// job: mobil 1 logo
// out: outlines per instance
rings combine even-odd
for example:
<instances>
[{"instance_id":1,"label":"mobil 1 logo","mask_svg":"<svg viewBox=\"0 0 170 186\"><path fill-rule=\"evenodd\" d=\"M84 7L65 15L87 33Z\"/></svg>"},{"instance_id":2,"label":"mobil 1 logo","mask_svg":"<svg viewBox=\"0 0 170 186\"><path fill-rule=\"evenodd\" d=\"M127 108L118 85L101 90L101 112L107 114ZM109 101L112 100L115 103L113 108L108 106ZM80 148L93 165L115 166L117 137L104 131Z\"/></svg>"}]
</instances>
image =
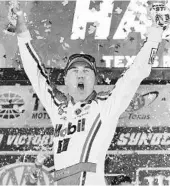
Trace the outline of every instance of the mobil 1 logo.
<instances>
[{"instance_id":1,"label":"mobil 1 logo","mask_svg":"<svg viewBox=\"0 0 170 186\"><path fill-rule=\"evenodd\" d=\"M72 124L74 123L69 122L67 126L68 127L63 127L63 125L61 124L57 124L55 128L54 135L56 138L59 137L63 137L64 139L58 141L58 146L57 153L60 153L64 151L67 151L69 143L71 136L72 135L77 132L81 132L85 131L85 120L86 122L85 118L83 118L78 120L76 125ZM67 136L67 138L64 137Z\"/></svg>"}]
</instances>

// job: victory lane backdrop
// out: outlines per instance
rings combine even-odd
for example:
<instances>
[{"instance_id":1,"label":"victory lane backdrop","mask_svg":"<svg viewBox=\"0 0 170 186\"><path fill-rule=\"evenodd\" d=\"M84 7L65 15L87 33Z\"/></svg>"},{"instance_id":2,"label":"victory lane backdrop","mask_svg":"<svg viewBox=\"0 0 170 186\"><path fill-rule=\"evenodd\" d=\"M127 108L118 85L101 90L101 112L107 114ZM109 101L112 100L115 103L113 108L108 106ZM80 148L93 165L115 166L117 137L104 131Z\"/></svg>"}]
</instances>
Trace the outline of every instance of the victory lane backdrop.
<instances>
[{"instance_id":1,"label":"victory lane backdrop","mask_svg":"<svg viewBox=\"0 0 170 186\"><path fill-rule=\"evenodd\" d=\"M97 15L102 14L103 3L100 1L82 1L86 4L77 3L83 0L71 1L36 1L20 2L28 19L28 25L34 40L34 45L42 59L45 66L50 67L63 68L68 56L72 53L90 53L96 57L98 67L122 67L127 66L132 62L143 43L146 27L149 23L145 19L142 11L145 9L145 1L141 0L133 1L116 1L107 6L108 15L105 20L100 19L92 20L95 14ZM18 71L9 74L10 70L4 70L0 71L0 81L1 85L0 94L0 185L24 185L27 178L30 166L32 166L36 155L43 146L48 146L52 151L53 141L53 129L49 117L34 91L25 75L21 75L21 69L22 65L17 45L16 35L11 32L14 27L11 27L12 22L9 18L10 1L0 1L0 67L10 68L15 67ZM170 134L169 123L170 116L169 112L170 106L170 100L168 80L169 73L162 70L152 74L152 78L140 86L127 110L120 117L117 129L109 148L106 156L105 169L105 175L109 181L117 174L124 174L130 176L137 185L169 185L170 176L169 165L169 147L170 143L169 138ZM100 69L100 78L95 90L99 91L108 90L112 88L120 74L120 70L112 70ZM165 33L157 55L155 59L154 67L169 67L169 37L170 39L169 30ZM53 185L54 173L48 173L53 170L53 157L51 154L51 158L45 162L38 184L39 185ZM61 80L62 75L59 71L57 79L53 73L50 79L60 86L60 89L65 92L65 89ZM76 12L82 12L86 9L87 11L86 17L90 20L84 20L84 14L77 15ZM76 28L76 16L82 19L78 28ZM101 32L102 23L106 23L105 27L105 32Z\"/></svg>"},{"instance_id":2,"label":"victory lane backdrop","mask_svg":"<svg viewBox=\"0 0 170 186\"><path fill-rule=\"evenodd\" d=\"M146 16L146 8L147 2L146 0L112 1L96 1L88 0L84 1L80 0L73 1L65 0L58 0L56 1L21 1L21 6L26 14L29 29L33 38L35 47L41 57L44 64L47 67L63 68L69 55L73 53L91 53L97 60L97 66L102 67L122 67L129 66L142 46L145 38L146 30L147 26L150 26L151 22L149 22ZM22 65L18 49L16 36L14 32L15 30L15 20L11 18L11 14L10 12L11 6L10 1L0 1L0 68L13 68L20 69ZM169 49L170 29L164 32L163 39L159 48L153 67L169 67L170 65ZM170 9L170 4L168 0L167 5ZM151 3L153 1L147 1Z\"/></svg>"},{"instance_id":3,"label":"victory lane backdrop","mask_svg":"<svg viewBox=\"0 0 170 186\"><path fill-rule=\"evenodd\" d=\"M161 74L159 70L152 70L151 76L142 82L128 108L120 117L117 129L109 148L106 156L105 167L105 175L108 180L114 179L115 176L124 174L130 176L137 185L169 185L169 165L170 129L169 125L170 117L169 111L170 107L170 87L168 78L169 71L161 68ZM38 183L40 185L53 185L54 171L52 151L53 143L53 135L54 131L47 113L33 90L28 79L24 74L24 71L15 71L11 69L1 69L0 107L0 185L24 185L28 176L29 168L32 166L37 154L43 146L48 147L51 151L51 157L44 164L41 176ZM108 74L107 69L98 69L101 73L102 77L95 88L97 92L111 89L116 81L120 74L120 69L110 69ZM50 74L50 78L54 87L54 93L58 80L60 83L57 87L65 93L65 88L60 80L62 72L59 70L55 70L55 73Z\"/></svg>"}]
</instances>

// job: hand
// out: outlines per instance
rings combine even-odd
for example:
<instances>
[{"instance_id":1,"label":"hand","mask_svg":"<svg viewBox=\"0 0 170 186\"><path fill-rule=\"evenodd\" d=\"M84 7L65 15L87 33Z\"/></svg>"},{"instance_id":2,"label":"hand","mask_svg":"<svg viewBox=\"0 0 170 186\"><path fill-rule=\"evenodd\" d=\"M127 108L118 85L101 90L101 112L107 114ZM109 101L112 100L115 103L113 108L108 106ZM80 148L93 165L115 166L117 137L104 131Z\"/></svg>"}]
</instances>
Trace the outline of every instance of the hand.
<instances>
[{"instance_id":1,"label":"hand","mask_svg":"<svg viewBox=\"0 0 170 186\"><path fill-rule=\"evenodd\" d=\"M42 167L42 164L43 166L45 160L50 156L49 151L41 151L37 156L35 160L35 163L33 167L32 166L29 172L29 177L27 183L27 185L36 185L38 181L38 177L39 178Z\"/></svg>"},{"instance_id":2,"label":"hand","mask_svg":"<svg viewBox=\"0 0 170 186\"><path fill-rule=\"evenodd\" d=\"M12 13L16 16L17 22L16 27L16 31L17 33L21 33L27 31L26 21L25 20L24 13L20 7L18 3L16 3L14 7L14 4L12 10L11 8Z\"/></svg>"},{"instance_id":3,"label":"hand","mask_svg":"<svg viewBox=\"0 0 170 186\"><path fill-rule=\"evenodd\" d=\"M17 17L24 16L23 12L20 8L19 4L17 5L11 9L12 13L14 13Z\"/></svg>"},{"instance_id":4,"label":"hand","mask_svg":"<svg viewBox=\"0 0 170 186\"><path fill-rule=\"evenodd\" d=\"M45 160L49 157L50 157L49 151L41 151L37 156L35 162L36 165L38 166L42 166L43 165Z\"/></svg>"},{"instance_id":5,"label":"hand","mask_svg":"<svg viewBox=\"0 0 170 186\"><path fill-rule=\"evenodd\" d=\"M150 5L147 11L148 15L148 17L152 20L153 26L162 27L164 31L166 28L167 30L168 25L169 27L170 21L170 11L166 6L165 4L161 3L154 3Z\"/></svg>"}]
</instances>

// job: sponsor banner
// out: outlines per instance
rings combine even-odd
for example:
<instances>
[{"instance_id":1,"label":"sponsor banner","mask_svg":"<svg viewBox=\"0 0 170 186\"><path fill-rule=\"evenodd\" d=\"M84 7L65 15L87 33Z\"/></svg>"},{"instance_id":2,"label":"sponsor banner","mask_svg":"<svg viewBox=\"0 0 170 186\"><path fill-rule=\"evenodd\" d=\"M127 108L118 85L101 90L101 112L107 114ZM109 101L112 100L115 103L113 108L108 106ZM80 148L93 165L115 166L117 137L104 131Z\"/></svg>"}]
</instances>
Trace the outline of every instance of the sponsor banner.
<instances>
[{"instance_id":1,"label":"sponsor banner","mask_svg":"<svg viewBox=\"0 0 170 186\"><path fill-rule=\"evenodd\" d=\"M151 186L156 185L154 186L158 185L156 186L170 185L170 172L169 167L149 167L151 168L146 169L148 168L140 168L137 170L136 179L136 184L140 186L141 185L146 185Z\"/></svg>"},{"instance_id":2,"label":"sponsor banner","mask_svg":"<svg viewBox=\"0 0 170 186\"><path fill-rule=\"evenodd\" d=\"M1 86L0 93L0 127L8 127L6 128L13 127L26 127L30 126L37 127L35 126L42 127L51 127L51 122L49 117L45 109L41 103L39 99L33 90L32 86L21 86L17 85L15 86ZM123 126L136 127L140 126L143 127L166 126L168 125L170 118L169 112L170 108L170 97L168 92L170 88L170 85L166 84L167 85L141 85L138 89L134 97L126 111L121 115L117 126ZM96 86L95 88L97 92L105 90L106 91L112 89L114 85L110 86L102 85L104 86ZM66 93L65 86L59 86L58 88L62 91Z\"/></svg>"},{"instance_id":3,"label":"sponsor banner","mask_svg":"<svg viewBox=\"0 0 170 186\"><path fill-rule=\"evenodd\" d=\"M106 156L105 167L105 171L107 178L111 179L117 174L124 174L130 176L133 180L134 184L138 186L147 185L151 186L152 185L157 185L161 186L166 185L170 185L170 172L169 168L170 164L170 140L169 142L170 136L170 127L144 127L138 126L140 127L117 127L116 132L113 139Z\"/></svg>"},{"instance_id":4,"label":"sponsor banner","mask_svg":"<svg viewBox=\"0 0 170 186\"><path fill-rule=\"evenodd\" d=\"M146 154L123 154L115 155L111 154L106 156L105 168L106 176L110 179L116 175L120 175L123 174L128 176L132 178L132 179L135 184L133 185L142 186L153 186L157 185L159 186L170 185L169 179L170 177L170 172L169 168L170 164L170 155L168 154L147 154L147 151Z\"/></svg>"},{"instance_id":5,"label":"sponsor banner","mask_svg":"<svg viewBox=\"0 0 170 186\"><path fill-rule=\"evenodd\" d=\"M126 110L121 116L119 120L119 126L139 127L147 127L164 126L168 126L169 124L170 117L169 113L170 109L170 97L168 91L170 87L168 84L166 85L141 85L135 95L129 106Z\"/></svg>"},{"instance_id":6,"label":"sponsor banner","mask_svg":"<svg viewBox=\"0 0 170 186\"><path fill-rule=\"evenodd\" d=\"M116 174L125 174L133 178L133 181L137 183L136 185L151 185L151 182L157 184L157 180L162 179L164 186L168 182L169 176L169 172L168 168L170 165L169 139L170 133L170 127L158 127L152 128L152 132L149 128L141 127L117 127L116 132L107 154L105 164L105 175L109 180L113 178ZM52 150L53 144L53 133L54 131L52 127L47 128L0 128L0 185L7 185L16 183L20 183L24 184L29 168L35 160L35 157L42 146L45 146ZM52 178L53 180L53 174L49 173L49 171L53 170L53 155L51 150L51 158L45 163L44 168L42 174L45 174L46 181L39 180L41 186L44 181L47 186ZM159 178L159 176L163 176L163 178Z\"/></svg>"},{"instance_id":7,"label":"sponsor banner","mask_svg":"<svg viewBox=\"0 0 170 186\"><path fill-rule=\"evenodd\" d=\"M75 53L90 53L96 57L97 66L104 67L123 67L131 64L142 45L145 38L147 27L151 25L151 21L147 19L146 12L146 1L138 0L128 0L98 1L87 0L82 2L82 0L70 1L56 0L58 1L27 1L29 2L20 1L23 9L27 16L30 27L31 35L33 36L36 48L43 60L46 66L50 67L63 68L65 65L65 61L70 54ZM0 2L1 22L0 28L1 42L4 51L0 55L0 65L2 68L17 67L21 65L20 61L20 57L18 53L18 48L14 31L15 19L12 19L10 10L11 10L10 4L5 0ZM169 45L165 42L170 38L169 29L163 33L163 40L154 62L154 67L170 67ZM166 3L168 7L170 7L170 3Z\"/></svg>"},{"instance_id":8,"label":"sponsor banner","mask_svg":"<svg viewBox=\"0 0 170 186\"><path fill-rule=\"evenodd\" d=\"M3 127L24 127L33 126L35 127L40 125L43 127L51 126L50 118L49 117L45 109L42 105L37 96L34 92L32 88L32 86L23 86L18 85L14 86L1 86L0 93L0 126Z\"/></svg>"},{"instance_id":9,"label":"sponsor banner","mask_svg":"<svg viewBox=\"0 0 170 186\"><path fill-rule=\"evenodd\" d=\"M141 85L138 90L126 111L120 117L114 138L109 148L105 165L106 169L105 172L109 179L116 174L126 174L133 178L133 181L140 185L144 184L146 185L155 184L160 185L162 179L163 185L169 184L167 180L169 179L169 173L167 169L169 167L170 151L169 153L170 143L169 139L170 135L169 121L170 117L169 112L170 106L169 85ZM15 183L20 183L24 184L25 177L20 176L26 174L28 165L24 163L32 163L41 146L47 146L52 148L53 144L53 129L49 117L37 96L34 92L31 86L17 86L1 86L0 93L0 167L2 167L0 174L1 178L0 180L2 185L16 185L13 180L20 180ZM95 86L96 91L108 90L113 87L109 86ZM50 163L45 165L45 168L50 169L53 167L53 158L51 157ZM59 89L65 92L65 87L60 85ZM49 185L50 179L47 175L48 180L45 184ZM4 168L10 171L3 172ZM153 170L149 170L148 168L154 168ZM15 179L10 179L12 175Z\"/></svg>"},{"instance_id":10,"label":"sponsor banner","mask_svg":"<svg viewBox=\"0 0 170 186\"><path fill-rule=\"evenodd\" d=\"M150 151L147 153L149 153L153 150L158 150L158 151L162 150L166 150L169 151L170 145L170 127L123 127L117 127L116 132L113 139L112 143L110 146L109 150L117 151L121 151L126 150L125 154L126 153L128 154L127 150L131 151L128 153L133 153L145 150Z\"/></svg>"},{"instance_id":11,"label":"sponsor banner","mask_svg":"<svg viewBox=\"0 0 170 186\"><path fill-rule=\"evenodd\" d=\"M13 153L15 154L14 150L15 151L24 151L28 151L28 152L28 154L32 152L29 152L30 151L36 151L41 150L42 147L45 146L49 148L49 149L52 148L53 144L53 129L52 127L50 128L0 128L0 153L2 154L5 152L7 152L11 154Z\"/></svg>"},{"instance_id":12,"label":"sponsor banner","mask_svg":"<svg viewBox=\"0 0 170 186\"><path fill-rule=\"evenodd\" d=\"M40 172L40 176L38 180L38 185L54 185L54 163L52 151L53 143L53 127L49 128L0 128L0 185L25 185L28 178L30 168L34 165L35 159L40 149L41 151L42 147L48 147L49 150L51 150L50 154L50 158L45 162Z\"/></svg>"}]
</instances>

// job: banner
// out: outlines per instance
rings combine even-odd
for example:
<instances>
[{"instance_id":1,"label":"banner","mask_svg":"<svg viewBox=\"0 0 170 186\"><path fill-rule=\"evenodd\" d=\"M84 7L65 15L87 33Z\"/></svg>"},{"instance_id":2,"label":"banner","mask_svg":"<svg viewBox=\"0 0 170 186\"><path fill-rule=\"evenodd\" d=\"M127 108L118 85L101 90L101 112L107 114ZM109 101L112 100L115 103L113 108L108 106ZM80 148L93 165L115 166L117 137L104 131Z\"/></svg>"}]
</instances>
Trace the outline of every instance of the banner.
<instances>
[{"instance_id":1,"label":"banner","mask_svg":"<svg viewBox=\"0 0 170 186\"><path fill-rule=\"evenodd\" d=\"M33 165L36 156L42 146L47 146L52 149L53 143L53 128L1 128L0 131L0 185L25 185L26 181L28 178L29 170ZM45 163L41 172L39 182L38 180L38 185L53 185L54 173L49 173L50 170L51 172L54 168L53 156L51 152L51 157Z\"/></svg>"},{"instance_id":2,"label":"banner","mask_svg":"<svg viewBox=\"0 0 170 186\"><path fill-rule=\"evenodd\" d=\"M42 58L45 66L54 68L64 68L67 60L68 56L74 53L85 53L92 54L96 59L98 67L126 67L131 64L143 44L146 35L147 27L151 25L151 21L148 21L146 8L148 4L146 3L152 3L152 1L136 0L113 0L109 1L105 0L85 0L87 1L78 0L36 1L26 1L21 0L20 3L23 10L24 10L27 21L28 27L31 33L35 47L39 54ZM0 45L3 50L0 54L0 68L9 68L13 67L18 69L22 66L17 44L17 39L15 33L15 19L12 19L11 14L11 6L10 1L5 0L0 2ZM155 59L153 67L170 67L169 46L170 32L169 28L164 34L158 53ZM167 6L170 7L170 2L162 0L163 3L167 3Z\"/></svg>"},{"instance_id":3,"label":"banner","mask_svg":"<svg viewBox=\"0 0 170 186\"><path fill-rule=\"evenodd\" d=\"M17 127L28 127L32 126L34 127L39 126L43 127L51 126L50 120L48 115L45 110L45 109L40 102L37 96L33 91L32 87L30 86L23 86L18 85L14 86L1 86L0 93L0 126L5 127L12 127L10 126Z\"/></svg>"},{"instance_id":4,"label":"banner","mask_svg":"<svg viewBox=\"0 0 170 186\"><path fill-rule=\"evenodd\" d=\"M151 85L141 85L138 89L134 97L129 106L121 116L119 120L117 129L109 148L106 156L105 169L105 175L109 180L114 179L115 175L125 174L131 177L136 185L168 185L169 183L170 172L168 168L170 164L170 155L169 151L170 145L170 131L169 124L170 116L169 112L170 108L170 97L169 92L170 88L170 84L153 84ZM31 86L21 86L17 84L14 86L1 86L0 93L0 177L0 185L15 185L19 184L24 185L30 167L34 161L35 157L42 146L49 146L52 150L53 144L53 129L49 117L37 96L34 92ZM51 150L51 159L45 163L42 174L46 176L42 176L45 180L39 180L39 185L47 184L48 185L52 184L53 173L49 175L49 170L53 170L53 154ZM113 87L109 85L107 86L96 86L95 88L97 92L104 90L107 91ZM65 86L58 86L61 91L65 92Z\"/></svg>"},{"instance_id":5,"label":"banner","mask_svg":"<svg viewBox=\"0 0 170 186\"><path fill-rule=\"evenodd\" d=\"M129 106L125 112L121 115L119 122L119 126L144 127L149 127L151 128L155 126L161 127L164 126L168 126L169 121L170 117L169 110L170 112L170 99L169 92L170 86L167 82L166 84L159 84L141 85L135 95Z\"/></svg>"},{"instance_id":6,"label":"banner","mask_svg":"<svg viewBox=\"0 0 170 186\"><path fill-rule=\"evenodd\" d=\"M117 127L116 132L107 154L105 164L105 176L109 179L113 179L114 176L120 174L124 174L132 177L136 185L169 185L169 181L170 173L169 169L170 163L170 154L169 150L170 146L170 127L154 127L152 129L145 127ZM53 144L53 128L0 128L0 185L24 185L26 180L28 179L28 173L30 168L33 164L35 157L42 146L47 146L52 148ZM52 185L53 181L54 173L48 173L54 169L52 151L51 153L51 158L44 164L41 178L39 181L39 185Z\"/></svg>"},{"instance_id":7,"label":"banner","mask_svg":"<svg viewBox=\"0 0 170 186\"><path fill-rule=\"evenodd\" d=\"M111 145L110 145L108 153L106 157L105 167L105 171L110 178L116 174L123 174L127 175L132 178L135 185L149 185L149 186L153 185L157 185L161 186L166 185L170 185L170 172L169 168L170 164L170 127L154 126L156 127L144 127L138 126L140 127L118 127L117 129Z\"/></svg>"},{"instance_id":8,"label":"banner","mask_svg":"<svg viewBox=\"0 0 170 186\"><path fill-rule=\"evenodd\" d=\"M31 126L33 127L37 126L42 127L52 126L48 115L45 109L39 100L39 99L33 90L31 86L23 86L18 85L14 86L1 86L0 93L0 127L10 127L16 125L19 127L27 126ZM141 85L138 90L126 111L122 114L119 120L118 126L134 126L132 127L139 126L145 127L162 126L167 126L170 119L169 111L170 109L170 97L168 92L170 88L170 84L163 85L159 84L150 86L151 85ZM112 89L113 85L96 86L95 89L98 92L105 90L106 91ZM65 86L57 86L62 92L66 92Z\"/></svg>"}]
</instances>

